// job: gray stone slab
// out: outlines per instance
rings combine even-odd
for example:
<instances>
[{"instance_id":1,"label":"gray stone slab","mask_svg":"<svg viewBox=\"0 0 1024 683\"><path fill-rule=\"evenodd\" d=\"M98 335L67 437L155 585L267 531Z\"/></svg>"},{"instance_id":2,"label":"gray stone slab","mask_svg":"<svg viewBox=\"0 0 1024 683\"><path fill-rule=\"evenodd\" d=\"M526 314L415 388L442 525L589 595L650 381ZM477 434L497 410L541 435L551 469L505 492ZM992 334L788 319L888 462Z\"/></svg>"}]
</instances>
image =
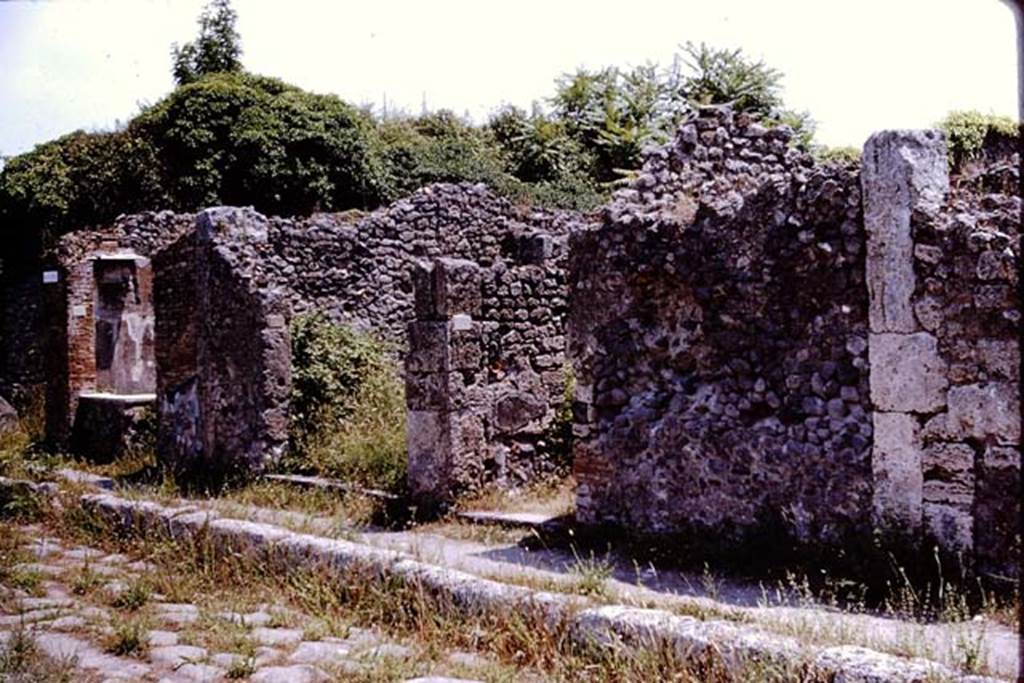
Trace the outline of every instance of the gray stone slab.
<instances>
[{"instance_id":1,"label":"gray stone slab","mask_svg":"<svg viewBox=\"0 0 1024 683\"><path fill-rule=\"evenodd\" d=\"M156 663L174 667L191 662L196 662L205 658L208 652L203 648L185 645L167 645L169 646L154 647L149 650L148 656L150 661Z\"/></svg>"},{"instance_id":2,"label":"gray stone slab","mask_svg":"<svg viewBox=\"0 0 1024 683\"><path fill-rule=\"evenodd\" d=\"M516 528L536 529L552 523L558 516L541 513L517 512L489 511L485 510L471 510L457 513L457 518L477 524L493 525Z\"/></svg>"},{"instance_id":3,"label":"gray stone slab","mask_svg":"<svg viewBox=\"0 0 1024 683\"><path fill-rule=\"evenodd\" d=\"M317 683L330 680L329 676L321 670L308 665L293 665L291 666L279 666L262 668L252 675L250 679L250 683Z\"/></svg>"},{"instance_id":4,"label":"gray stone slab","mask_svg":"<svg viewBox=\"0 0 1024 683\"><path fill-rule=\"evenodd\" d=\"M302 631L297 629L260 627L252 630L251 635L252 639L263 645L272 646L291 646L296 645L302 641Z\"/></svg>"},{"instance_id":5,"label":"gray stone slab","mask_svg":"<svg viewBox=\"0 0 1024 683\"><path fill-rule=\"evenodd\" d=\"M308 641L299 644L295 650L288 658L289 662L295 664L331 664L348 657L352 649L348 645L336 642Z\"/></svg>"}]
</instances>

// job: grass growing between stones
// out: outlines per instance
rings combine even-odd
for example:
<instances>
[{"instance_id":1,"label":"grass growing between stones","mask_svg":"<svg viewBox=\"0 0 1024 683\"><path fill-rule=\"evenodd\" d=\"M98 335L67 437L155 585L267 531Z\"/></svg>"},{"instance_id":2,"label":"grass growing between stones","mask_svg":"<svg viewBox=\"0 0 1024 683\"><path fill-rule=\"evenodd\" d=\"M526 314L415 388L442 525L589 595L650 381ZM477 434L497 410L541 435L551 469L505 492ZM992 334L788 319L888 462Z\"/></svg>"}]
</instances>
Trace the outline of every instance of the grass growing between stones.
<instances>
[{"instance_id":1,"label":"grass growing between stones","mask_svg":"<svg viewBox=\"0 0 1024 683\"><path fill-rule=\"evenodd\" d=\"M284 609L297 610L315 623L316 634L346 637L352 628L370 628L408 645L416 656L389 662L372 660L370 668L350 680L388 680L402 676L451 673L443 655L453 649L484 654L492 663L460 672L486 680L626 681L645 680L725 682L735 680L764 681L800 680L800 670L752 663L739 677L728 673L711 650L705 658L688 657L656 644L639 652L614 641L581 649L570 639L567 624L551 622L540 614L467 612L443 597L433 594L420 585L382 576L368 567L352 566L338 573L280 565L271 556L262 558L218 550L205 538L175 540L131 537L112 533L96 520L75 515L52 518L48 523L56 534L146 559L155 567L146 580L169 599L239 610L252 607L256 601L274 601ZM136 616L115 628L115 641L107 647L131 654L145 647L132 626L143 622ZM247 656L244 640L229 642L239 634L226 629L220 635L208 634L206 644Z\"/></svg>"},{"instance_id":2,"label":"grass growing between stones","mask_svg":"<svg viewBox=\"0 0 1024 683\"><path fill-rule=\"evenodd\" d=\"M59 661L48 658L38 648L32 636L28 631L19 628L8 635L6 641L0 643L0 680L9 683L70 683L83 680L75 670L75 663L73 659Z\"/></svg>"}]
</instances>

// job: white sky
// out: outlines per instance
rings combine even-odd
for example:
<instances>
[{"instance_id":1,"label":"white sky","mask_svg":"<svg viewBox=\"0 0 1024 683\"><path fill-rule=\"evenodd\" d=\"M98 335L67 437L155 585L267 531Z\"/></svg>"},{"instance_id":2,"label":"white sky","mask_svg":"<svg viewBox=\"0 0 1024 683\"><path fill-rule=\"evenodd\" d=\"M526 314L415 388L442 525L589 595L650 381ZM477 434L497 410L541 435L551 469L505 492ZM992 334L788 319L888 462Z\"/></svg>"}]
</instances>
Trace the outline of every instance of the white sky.
<instances>
[{"instance_id":1,"label":"white sky","mask_svg":"<svg viewBox=\"0 0 1024 683\"><path fill-rule=\"evenodd\" d=\"M819 123L818 140L829 145L860 145L872 131L883 128L927 127L955 107L1011 115L1017 112L1015 31L1011 11L998 0L633 0L612 3L601 0L373 0L354 3L341 0L234 0L247 68L319 92L331 92L355 103L389 104L418 114L424 99L430 109L449 108L482 121L502 102L524 106L551 95L555 77L578 66L633 65L650 60L668 64L678 44L691 39L722 47L739 47L785 73L784 96L789 106L808 110ZM170 43L193 39L203 0L57 0L50 2L0 2L0 155L12 155L73 129L108 129L171 90Z\"/></svg>"}]
</instances>

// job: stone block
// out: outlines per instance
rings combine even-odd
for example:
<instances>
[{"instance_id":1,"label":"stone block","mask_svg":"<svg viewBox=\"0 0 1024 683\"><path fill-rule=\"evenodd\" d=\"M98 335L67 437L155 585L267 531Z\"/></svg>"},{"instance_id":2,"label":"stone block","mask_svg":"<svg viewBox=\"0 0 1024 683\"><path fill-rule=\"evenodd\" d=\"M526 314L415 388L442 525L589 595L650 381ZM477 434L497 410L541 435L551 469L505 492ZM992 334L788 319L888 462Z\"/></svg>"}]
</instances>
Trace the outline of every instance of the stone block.
<instances>
[{"instance_id":1,"label":"stone block","mask_svg":"<svg viewBox=\"0 0 1024 683\"><path fill-rule=\"evenodd\" d=\"M947 432L965 438L973 438L985 441L993 438L1001 444L1012 445L1020 442L1020 408L1016 385L1003 382L990 382L958 386L949 389L948 398Z\"/></svg>"},{"instance_id":2,"label":"stone block","mask_svg":"<svg viewBox=\"0 0 1024 683\"><path fill-rule=\"evenodd\" d=\"M408 350L404 360L406 373L435 373L448 371L449 335L448 324L444 322L422 321L414 321L408 324Z\"/></svg>"},{"instance_id":3,"label":"stone block","mask_svg":"<svg viewBox=\"0 0 1024 683\"><path fill-rule=\"evenodd\" d=\"M917 421L913 416L902 413L874 412L873 417L874 435L875 439L872 455L872 471L874 483L874 512L876 526L882 529L912 533L920 527L922 511L923 489L922 456Z\"/></svg>"},{"instance_id":4,"label":"stone block","mask_svg":"<svg viewBox=\"0 0 1024 683\"><path fill-rule=\"evenodd\" d=\"M481 284L482 275L480 267L472 261L448 258L439 258L430 263L417 263L412 272L415 312L419 320L445 320L457 314L480 315L482 303Z\"/></svg>"},{"instance_id":5,"label":"stone block","mask_svg":"<svg viewBox=\"0 0 1024 683\"><path fill-rule=\"evenodd\" d=\"M871 334L869 340L869 349L871 396L876 408L883 411L916 412L926 413L939 410L944 406L948 384L947 365L939 355L935 337L928 333L921 332L912 334Z\"/></svg>"},{"instance_id":6,"label":"stone block","mask_svg":"<svg viewBox=\"0 0 1024 683\"><path fill-rule=\"evenodd\" d=\"M446 409L448 405L449 389L448 374L439 372L429 373L415 373L407 372L405 380L406 394L406 405L409 410L441 410Z\"/></svg>"},{"instance_id":7,"label":"stone block","mask_svg":"<svg viewBox=\"0 0 1024 683\"><path fill-rule=\"evenodd\" d=\"M970 508L965 509L959 505L932 503L928 502L924 504L923 515L924 529L926 534L932 538L946 551L965 553L970 551L973 547L973 521Z\"/></svg>"},{"instance_id":8,"label":"stone block","mask_svg":"<svg viewBox=\"0 0 1024 683\"><path fill-rule=\"evenodd\" d=\"M433 500L448 489L449 481L451 445L448 414L439 411L417 410L409 410L406 419L406 437L408 460L408 484L414 498Z\"/></svg>"},{"instance_id":9,"label":"stone block","mask_svg":"<svg viewBox=\"0 0 1024 683\"><path fill-rule=\"evenodd\" d=\"M480 316L482 303L481 288L481 269L476 263L464 260L442 258L437 261L434 270L437 306L440 314L447 317L459 314L467 314L471 316Z\"/></svg>"},{"instance_id":10,"label":"stone block","mask_svg":"<svg viewBox=\"0 0 1024 683\"><path fill-rule=\"evenodd\" d=\"M864 220L867 236L866 275L869 294L869 313L870 329L874 332L913 332L918 329L911 302L916 286L912 229L912 215L916 212L933 213L939 208L949 187L946 148L943 136L939 131L924 131L884 131L871 135L864 148L861 178L863 193Z\"/></svg>"},{"instance_id":11,"label":"stone block","mask_svg":"<svg viewBox=\"0 0 1024 683\"><path fill-rule=\"evenodd\" d=\"M464 370L480 368L483 364L483 351L482 336L479 324L474 323L466 330L456 330L453 322L449 335L450 340L449 365L452 370Z\"/></svg>"}]
</instances>

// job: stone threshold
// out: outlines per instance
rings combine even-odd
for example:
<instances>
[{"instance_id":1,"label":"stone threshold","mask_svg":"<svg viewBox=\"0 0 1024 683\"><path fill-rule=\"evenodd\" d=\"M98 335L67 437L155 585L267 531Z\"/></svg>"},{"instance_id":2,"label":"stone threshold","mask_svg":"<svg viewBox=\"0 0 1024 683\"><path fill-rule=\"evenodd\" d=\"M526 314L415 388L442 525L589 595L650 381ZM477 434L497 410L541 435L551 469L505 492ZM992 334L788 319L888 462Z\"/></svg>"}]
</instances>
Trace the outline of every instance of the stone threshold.
<instances>
[{"instance_id":1,"label":"stone threshold","mask_svg":"<svg viewBox=\"0 0 1024 683\"><path fill-rule=\"evenodd\" d=\"M661 610L620 605L596 605L586 598L510 585L417 560L406 554L349 541L293 532L278 526L229 518L191 506L171 507L148 501L129 500L110 494L86 494L78 498L79 505L121 531L184 540L210 539L217 550L226 553L246 553L280 559L289 569L301 566L339 572L351 567L372 568L371 580L395 580L420 589L454 606L462 615L515 613L527 619L541 618L553 628L563 627L569 640L584 651L597 646L637 648L668 647L696 665L716 656L728 672L739 673L753 662L803 668L810 679L853 683L914 682L938 680L962 683L994 683L1000 679L976 676L963 676L938 663L922 659L908 659L855 646L815 647L753 627L721 620L702 620ZM55 493L55 487L0 478L0 490L17 485L48 497Z\"/></svg>"},{"instance_id":2,"label":"stone threshold","mask_svg":"<svg viewBox=\"0 0 1024 683\"><path fill-rule=\"evenodd\" d=\"M315 476L291 474L264 474L261 479L297 486L304 488L311 488L336 491L344 493L354 493L382 500L393 501L398 500L399 496L377 489L361 487L341 480Z\"/></svg>"}]
</instances>

